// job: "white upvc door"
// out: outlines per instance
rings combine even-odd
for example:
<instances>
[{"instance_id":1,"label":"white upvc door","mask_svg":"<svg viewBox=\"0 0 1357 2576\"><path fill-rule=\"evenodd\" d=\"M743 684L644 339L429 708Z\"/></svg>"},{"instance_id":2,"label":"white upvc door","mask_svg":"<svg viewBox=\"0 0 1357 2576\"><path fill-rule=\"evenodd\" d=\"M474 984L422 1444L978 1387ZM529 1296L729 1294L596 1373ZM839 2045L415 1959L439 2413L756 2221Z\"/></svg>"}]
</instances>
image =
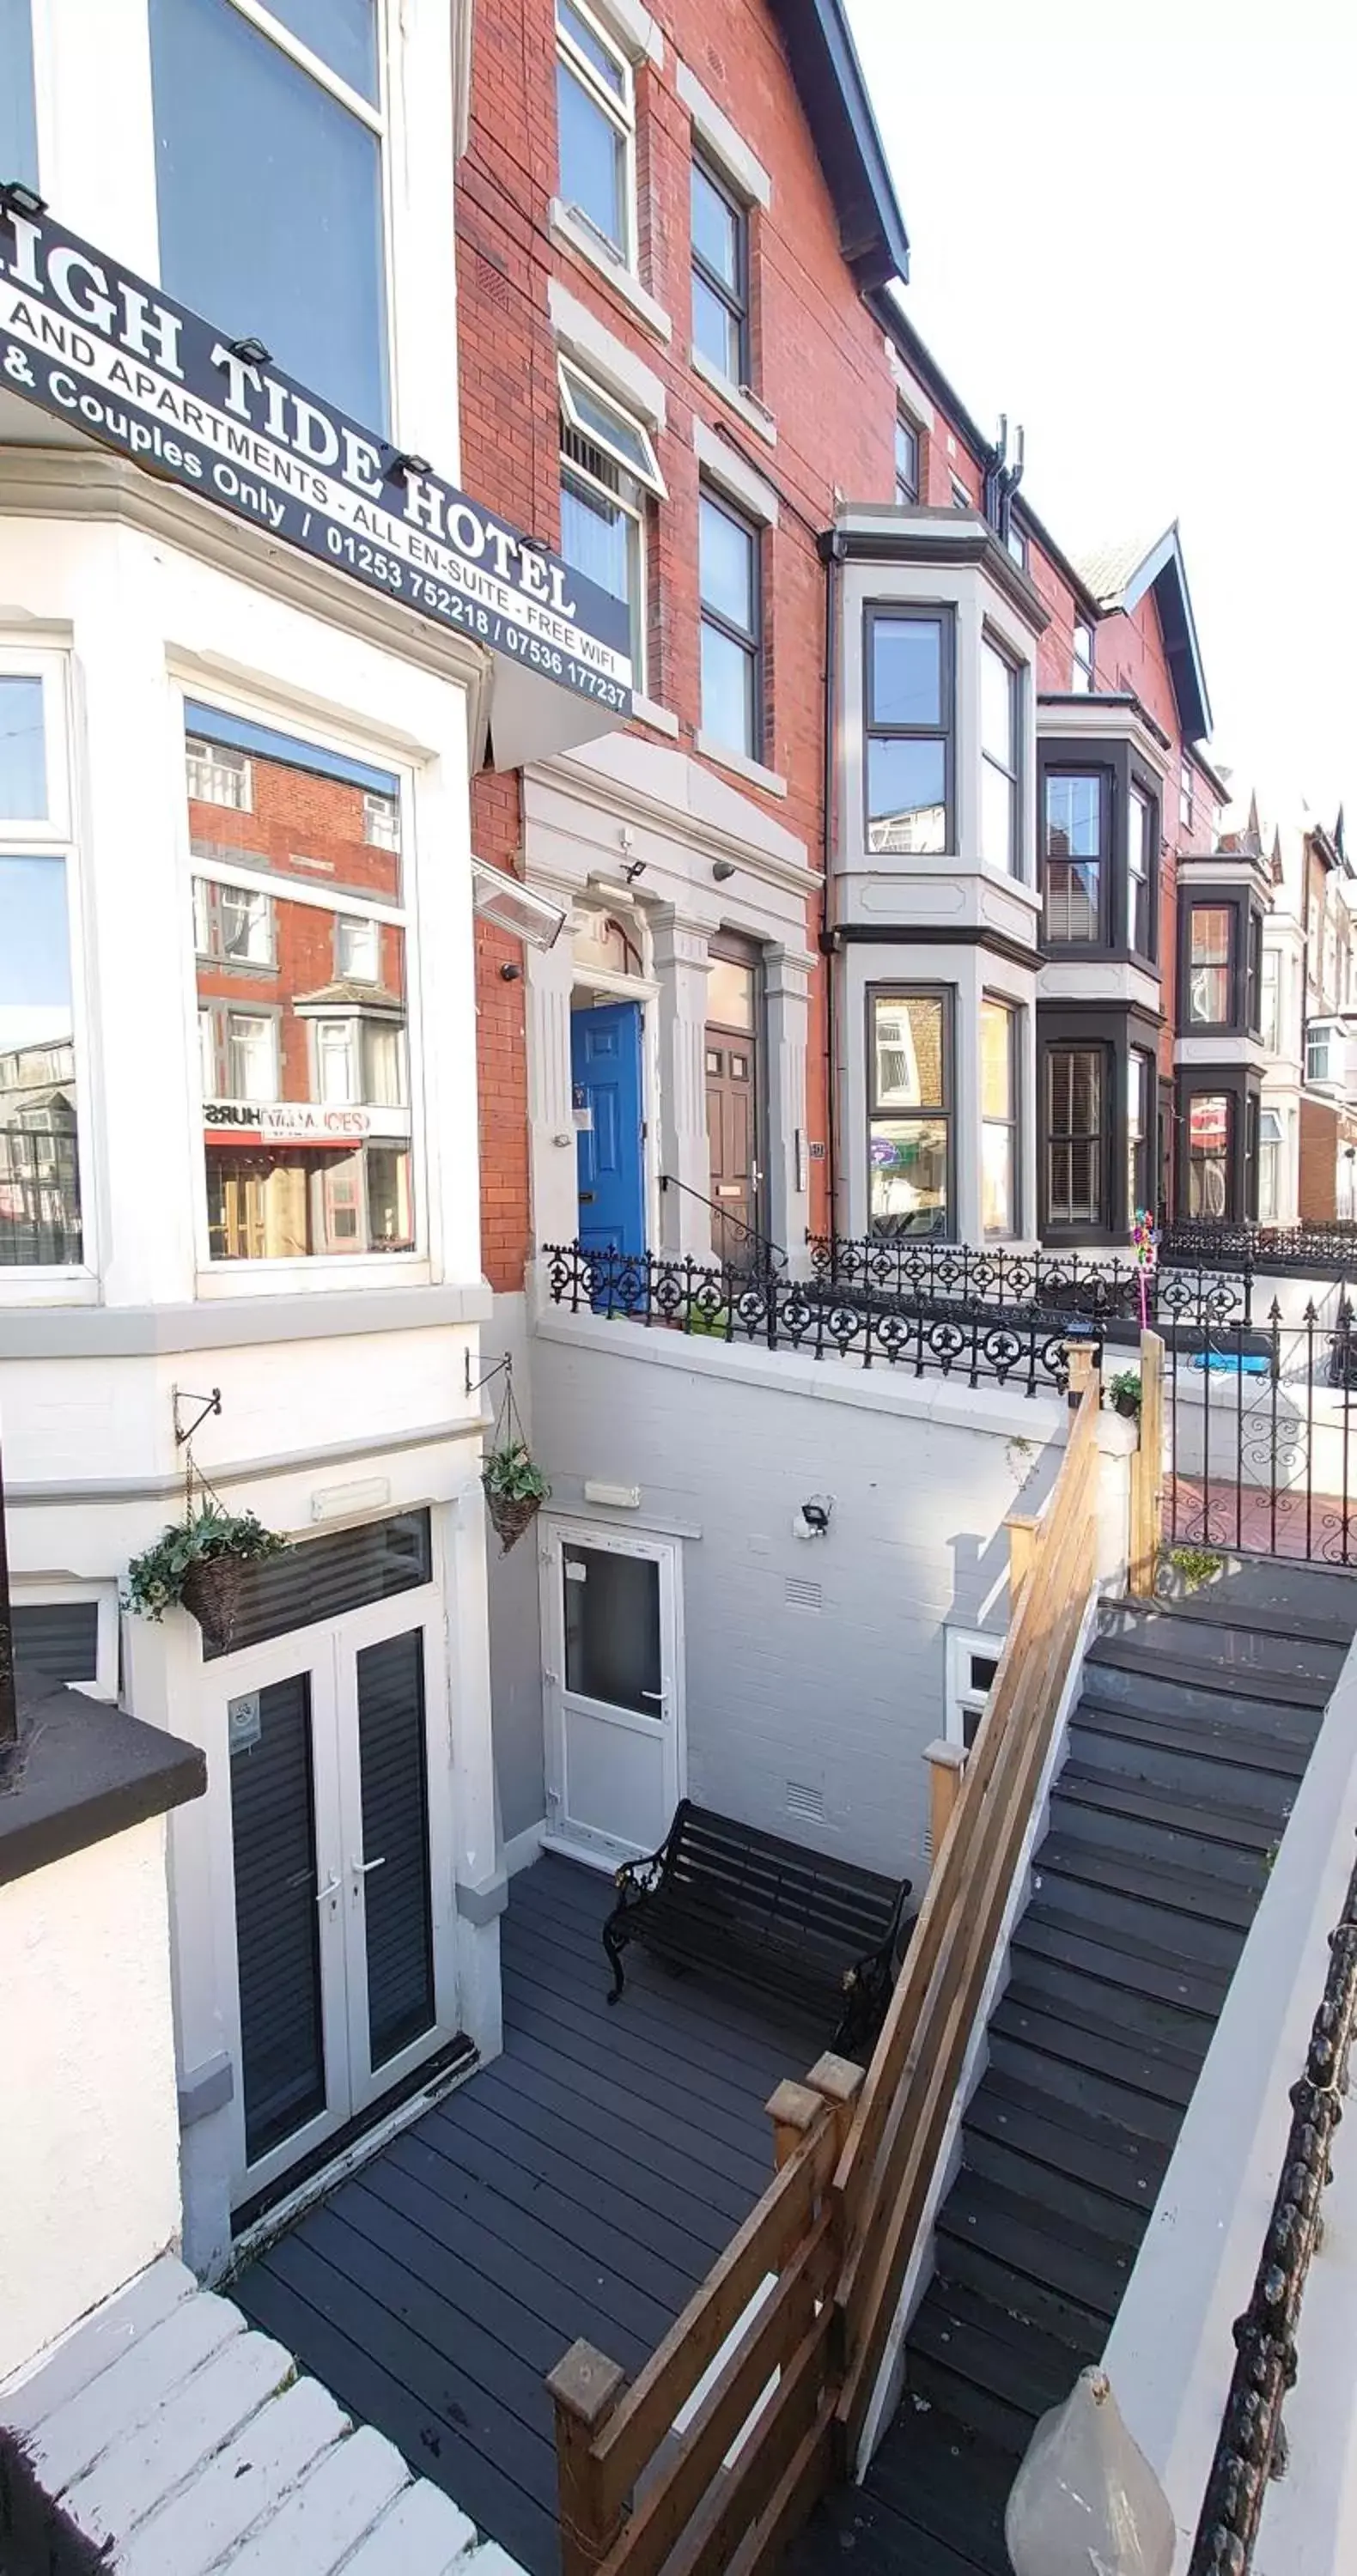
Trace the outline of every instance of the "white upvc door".
<instances>
[{"instance_id":1,"label":"white upvc door","mask_svg":"<svg viewBox=\"0 0 1357 2576\"><path fill-rule=\"evenodd\" d=\"M451 1820L447 1797L447 1700L441 1612L413 1606L408 1594L345 1616L330 1627L291 1633L208 1666L222 1692L230 1778L229 1949L237 1968L228 2013L236 2138L234 2199L238 2205L271 2188L454 2035L457 2029Z\"/></svg>"},{"instance_id":2,"label":"white upvc door","mask_svg":"<svg viewBox=\"0 0 1357 2576\"><path fill-rule=\"evenodd\" d=\"M606 1865L653 1850L664 1840L685 1780L680 1557L676 1542L551 1518L544 1521L542 1556L548 1811L548 1843Z\"/></svg>"}]
</instances>

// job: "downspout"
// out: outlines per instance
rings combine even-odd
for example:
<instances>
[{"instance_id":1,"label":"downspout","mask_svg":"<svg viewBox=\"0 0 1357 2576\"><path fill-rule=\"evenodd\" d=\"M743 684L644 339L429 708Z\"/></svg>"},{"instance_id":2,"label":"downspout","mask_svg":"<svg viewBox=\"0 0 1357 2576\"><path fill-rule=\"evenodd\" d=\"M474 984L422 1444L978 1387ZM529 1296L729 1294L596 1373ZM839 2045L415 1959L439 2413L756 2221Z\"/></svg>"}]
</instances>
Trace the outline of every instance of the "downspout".
<instances>
[{"instance_id":1,"label":"downspout","mask_svg":"<svg viewBox=\"0 0 1357 2576\"><path fill-rule=\"evenodd\" d=\"M825 702L823 801L823 862L822 925L818 944L826 965L825 1046L826 1160L830 1246L837 1235L838 1203L838 1144L836 964L839 944L835 921L837 740L839 652L840 569L847 555L847 541L841 529L822 532L817 546L826 567Z\"/></svg>"}]
</instances>

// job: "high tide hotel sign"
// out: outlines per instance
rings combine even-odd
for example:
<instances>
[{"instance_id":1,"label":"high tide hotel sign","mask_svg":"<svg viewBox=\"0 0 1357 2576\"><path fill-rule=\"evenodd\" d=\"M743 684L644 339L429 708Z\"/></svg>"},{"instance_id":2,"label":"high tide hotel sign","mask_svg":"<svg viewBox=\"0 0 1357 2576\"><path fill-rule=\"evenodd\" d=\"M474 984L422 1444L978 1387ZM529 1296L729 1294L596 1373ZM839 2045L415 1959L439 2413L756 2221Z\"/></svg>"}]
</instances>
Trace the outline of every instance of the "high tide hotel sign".
<instances>
[{"instance_id":1,"label":"high tide hotel sign","mask_svg":"<svg viewBox=\"0 0 1357 2576\"><path fill-rule=\"evenodd\" d=\"M0 386L127 456L140 467L213 502L369 587L624 718L632 711L627 607L488 510L282 374L258 342L226 339L205 321L34 210L0 201Z\"/></svg>"}]
</instances>

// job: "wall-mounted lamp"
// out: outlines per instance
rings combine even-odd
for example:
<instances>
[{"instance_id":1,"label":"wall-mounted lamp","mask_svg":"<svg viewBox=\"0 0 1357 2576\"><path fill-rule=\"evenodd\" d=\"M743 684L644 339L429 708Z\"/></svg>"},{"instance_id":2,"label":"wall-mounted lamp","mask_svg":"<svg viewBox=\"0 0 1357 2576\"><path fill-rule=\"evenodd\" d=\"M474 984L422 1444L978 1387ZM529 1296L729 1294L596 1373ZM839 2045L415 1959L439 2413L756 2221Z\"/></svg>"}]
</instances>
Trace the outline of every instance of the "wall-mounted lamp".
<instances>
[{"instance_id":1,"label":"wall-mounted lamp","mask_svg":"<svg viewBox=\"0 0 1357 2576\"><path fill-rule=\"evenodd\" d=\"M519 964L505 961L498 969L500 979L508 983L521 979L523 970Z\"/></svg>"},{"instance_id":2,"label":"wall-mounted lamp","mask_svg":"<svg viewBox=\"0 0 1357 2576\"><path fill-rule=\"evenodd\" d=\"M622 874L628 885L634 884L646 871L647 864L644 860L634 859L623 865Z\"/></svg>"},{"instance_id":3,"label":"wall-mounted lamp","mask_svg":"<svg viewBox=\"0 0 1357 2576\"><path fill-rule=\"evenodd\" d=\"M792 1527L794 1536L806 1540L828 1536L834 1501L833 1496L814 1496L803 1502L794 1516Z\"/></svg>"},{"instance_id":4,"label":"wall-mounted lamp","mask_svg":"<svg viewBox=\"0 0 1357 2576\"><path fill-rule=\"evenodd\" d=\"M400 475L408 476L412 474L427 476L432 473L433 469L428 459L417 453L406 451L394 451L385 468L386 479L391 480Z\"/></svg>"},{"instance_id":5,"label":"wall-mounted lamp","mask_svg":"<svg viewBox=\"0 0 1357 2576\"><path fill-rule=\"evenodd\" d=\"M713 863L712 872L714 881L719 884L727 882L736 872L735 863L727 859L718 859Z\"/></svg>"},{"instance_id":6,"label":"wall-mounted lamp","mask_svg":"<svg viewBox=\"0 0 1357 2576\"><path fill-rule=\"evenodd\" d=\"M245 364L259 368L272 362L272 352L255 334L227 341L225 345L230 354Z\"/></svg>"},{"instance_id":7,"label":"wall-mounted lamp","mask_svg":"<svg viewBox=\"0 0 1357 2576\"><path fill-rule=\"evenodd\" d=\"M47 211L47 200L28 184L18 179L12 179L0 185L0 203L10 212L31 220L36 220Z\"/></svg>"}]
</instances>

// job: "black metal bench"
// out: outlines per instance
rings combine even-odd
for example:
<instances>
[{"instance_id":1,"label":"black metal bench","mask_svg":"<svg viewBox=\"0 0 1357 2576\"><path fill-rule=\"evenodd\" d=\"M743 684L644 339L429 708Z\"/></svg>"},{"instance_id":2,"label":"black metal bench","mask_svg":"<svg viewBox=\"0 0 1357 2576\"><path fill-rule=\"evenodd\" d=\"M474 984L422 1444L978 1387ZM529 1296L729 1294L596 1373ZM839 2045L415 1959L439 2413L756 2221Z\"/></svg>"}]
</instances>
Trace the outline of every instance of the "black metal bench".
<instances>
[{"instance_id":1,"label":"black metal bench","mask_svg":"<svg viewBox=\"0 0 1357 2576\"><path fill-rule=\"evenodd\" d=\"M682 1801L660 1851L618 1870L619 1902L604 1924L602 1937L615 1979L608 2001L616 2004L624 1988L623 1953L634 1940L677 1968L697 1968L735 1980L787 2004L824 2014L832 2047L848 2053L870 2047L880 2026L909 1928L903 1913L912 1881L895 1881Z\"/></svg>"}]
</instances>

